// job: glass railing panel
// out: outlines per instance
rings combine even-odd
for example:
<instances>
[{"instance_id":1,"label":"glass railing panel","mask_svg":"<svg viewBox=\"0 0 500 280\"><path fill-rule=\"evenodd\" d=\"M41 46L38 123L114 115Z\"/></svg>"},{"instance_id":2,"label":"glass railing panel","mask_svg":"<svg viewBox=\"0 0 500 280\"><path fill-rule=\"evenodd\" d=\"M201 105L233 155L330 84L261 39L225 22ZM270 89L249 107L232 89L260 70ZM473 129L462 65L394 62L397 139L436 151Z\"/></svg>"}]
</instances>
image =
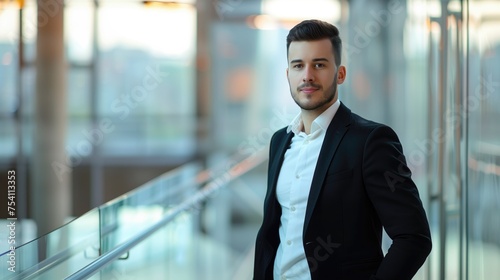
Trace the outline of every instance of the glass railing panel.
<instances>
[{"instance_id":1,"label":"glass railing panel","mask_svg":"<svg viewBox=\"0 0 500 280\"><path fill-rule=\"evenodd\" d=\"M92 277L89 279L180 279L207 279L202 275L198 275L196 268L198 256L200 253L199 249L203 247L198 244L204 242L196 236L195 224L196 216L188 212L182 214L133 248ZM143 227L143 223L131 216L129 221L131 227ZM154 209L144 209L143 215L155 217L159 213Z\"/></svg>"},{"instance_id":2,"label":"glass railing panel","mask_svg":"<svg viewBox=\"0 0 500 280\"><path fill-rule=\"evenodd\" d=\"M85 214L62 227L50 233L30 242L20 246L9 252L0 256L0 279L60 279L64 275L69 275L96 259L99 255L99 214L97 208Z\"/></svg>"},{"instance_id":3,"label":"glass railing panel","mask_svg":"<svg viewBox=\"0 0 500 280\"><path fill-rule=\"evenodd\" d=\"M159 220L169 209L185 200L196 191L198 187L197 176L201 169L200 165L196 163L190 163L170 172L151 181L129 193L110 202L100 207L101 229L101 254L103 254L141 232L145 228L149 227Z\"/></svg>"},{"instance_id":4,"label":"glass railing panel","mask_svg":"<svg viewBox=\"0 0 500 280\"><path fill-rule=\"evenodd\" d=\"M108 264L90 279L156 279L196 280L200 279L211 280L251 279L253 264L253 252L255 237L262 219L262 208L266 187L266 162L231 180L225 180L226 176L212 178L211 183L216 183L220 189L206 196L202 203L194 205L177 216L164 226L117 259ZM161 221L163 215L170 215L168 211L163 214L160 208L144 207L141 214L133 211L121 211L122 219L128 223L125 227L145 229L145 225L157 219ZM137 216L148 217L149 222L142 222Z\"/></svg>"},{"instance_id":5,"label":"glass railing panel","mask_svg":"<svg viewBox=\"0 0 500 280\"><path fill-rule=\"evenodd\" d=\"M242 279L246 278L235 278L236 274L243 273L250 277L252 271L241 267L250 267L253 263L247 261L246 266L244 263L253 245L256 227L252 227L251 223L244 225L240 223L236 225L232 224L233 213L224 205L220 204L223 200L231 200L232 191L225 189L219 192L200 210L194 209L183 213L123 255L105 267L97 274L89 279L95 279L146 279L207 280L219 280ZM142 227L142 223L131 215L129 219L130 227ZM143 215L154 217L158 214L154 209L148 210L144 209ZM226 215L219 215L221 210L229 210ZM229 203L229 208L235 207Z\"/></svg>"},{"instance_id":6,"label":"glass railing panel","mask_svg":"<svg viewBox=\"0 0 500 280\"><path fill-rule=\"evenodd\" d=\"M118 203L111 203L105 208L109 212L110 224L117 224L112 234L106 236L108 248L99 258L79 271L63 279L69 280L80 279L141 279L145 277L153 279L251 279L253 264L253 251L256 234L262 220L262 205L266 188L266 179L267 151L263 150L247 158L235 164L229 165L229 169L210 168L194 176L195 185L203 185L199 191L192 193L183 201L171 207L159 204L135 206L127 206L125 199ZM228 161L219 158L216 162L223 162L226 167Z\"/></svg>"},{"instance_id":7,"label":"glass railing panel","mask_svg":"<svg viewBox=\"0 0 500 280\"><path fill-rule=\"evenodd\" d=\"M169 172L137 188L132 191L109 202L98 208L92 210L56 230L23 245L19 245L11 252L8 246L1 245L0 253L0 279L63 279L86 266L104 253L126 241L146 227L156 222L165 214L168 209L185 200L196 191L198 180L198 174L202 167L197 163L189 163ZM14 234L18 233L18 229L13 230Z\"/></svg>"},{"instance_id":8,"label":"glass railing panel","mask_svg":"<svg viewBox=\"0 0 500 280\"><path fill-rule=\"evenodd\" d=\"M263 203L267 186L267 160L242 175L229 182L227 186L208 198L200 212L200 225L205 239L210 241L200 253L199 267L203 268L203 273L210 276L210 279L252 279L255 239L259 228L262 222ZM219 248L225 248L226 254L222 255L219 259L211 257ZM223 278L218 278L220 271L224 271Z\"/></svg>"}]
</instances>

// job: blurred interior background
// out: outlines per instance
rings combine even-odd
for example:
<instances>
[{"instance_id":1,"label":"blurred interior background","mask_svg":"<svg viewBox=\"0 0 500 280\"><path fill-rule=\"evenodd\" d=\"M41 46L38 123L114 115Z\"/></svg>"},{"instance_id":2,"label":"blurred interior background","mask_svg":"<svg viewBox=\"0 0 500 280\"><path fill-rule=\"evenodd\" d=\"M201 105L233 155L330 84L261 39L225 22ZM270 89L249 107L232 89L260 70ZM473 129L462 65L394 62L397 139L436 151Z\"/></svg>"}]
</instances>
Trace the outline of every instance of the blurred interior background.
<instances>
[{"instance_id":1,"label":"blurred interior background","mask_svg":"<svg viewBox=\"0 0 500 280\"><path fill-rule=\"evenodd\" d=\"M435 248L416 279L500 279L500 124L500 2L491 0L288 0L186 0L182 1L94 0L0 0L0 216L7 225L16 216L17 274L7 272L9 227L0 228L1 276L8 280L21 275L26 279L61 279L102 260L103 256L133 239L140 229L154 225L185 201L194 202L138 245L96 270L91 279L143 279L146 270L157 279L251 279L253 241L262 218L262 206L266 184L266 147L274 131L288 124L299 111L289 94L285 71L287 66L285 38L289 29L303 19L322 19L338 26L344 43L342 62L347 68L347 82L339 87L340 100L360 115L392 126L398 134L431 223ZM192 200L198 189L213 185L221 189L198 200ZM15 171L15 194L7 192L8 171ZM6 204L15 199L15 215L9 214ZM163 192L167 189L177 190L181 195ZM74 249L77 243L89 245Z\"/></svg>"}]
</instances>

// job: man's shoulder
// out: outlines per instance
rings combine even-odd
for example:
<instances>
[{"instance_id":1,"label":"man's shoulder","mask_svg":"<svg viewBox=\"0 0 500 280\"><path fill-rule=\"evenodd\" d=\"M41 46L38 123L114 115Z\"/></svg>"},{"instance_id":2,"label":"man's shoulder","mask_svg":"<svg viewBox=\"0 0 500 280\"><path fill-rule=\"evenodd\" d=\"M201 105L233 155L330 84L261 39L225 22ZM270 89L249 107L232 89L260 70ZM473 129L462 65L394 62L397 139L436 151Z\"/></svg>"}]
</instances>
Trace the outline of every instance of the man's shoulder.
<instances>
[{"instance_id":1,"label":"man's shoulder","mask_svg":"<svg viewBox=\"0 0 500 280\"><path fill-rule=\"evenodd\" d=\"M359 137L366 139L371 138L371 139L380 137L385 138L389 137L390 138L399 141L399 138L395 130L390 126L386 124L368 119L360 116L352 112L351 117L351 127L350 125L351 136Z\"/></svg>"},{"instance_id":2,"label":"man's shoulder","mask_svg":"<svg viewBox=\"0 0 500 280\"><path fill-rule=\"evenodd\" d=\"M366 129L370 130L382 127L387 127L389 126L380 122L374 121L370 119L365 118L353 112L351 114L351 125L358 128L362 129Z\"/></svg>"},{"instance_id":3,"label":"man's shoulder","mask_svg":"<svg viewBox=\"0 0 500 280\"><path fill-rule=\"evenodd\" d=\"M334 120L338 114L339 122L347 125L352 129L357 129L363 131L370 131L377 128L382 127L388 127L388 126L380 122L375 121L364 117L354 112L348 107L342 103L338 110L336 116L335 114Z\"/></svg>"}]
</instances>

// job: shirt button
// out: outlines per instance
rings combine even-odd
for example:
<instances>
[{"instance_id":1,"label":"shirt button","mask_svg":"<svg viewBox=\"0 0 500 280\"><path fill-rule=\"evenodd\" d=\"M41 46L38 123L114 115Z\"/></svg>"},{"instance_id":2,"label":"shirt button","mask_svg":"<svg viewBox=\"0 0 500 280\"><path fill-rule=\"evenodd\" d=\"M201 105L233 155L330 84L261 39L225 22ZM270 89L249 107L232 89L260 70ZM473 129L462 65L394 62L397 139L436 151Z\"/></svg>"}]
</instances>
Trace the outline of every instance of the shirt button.
<instances>
[{"instance_id":1,"label":"shirt button","mask_svg":"<svg viewBox=\"0 0 500 280\"><path fill-rule=\"evenodd\" d=\"M292 243L289 239L287 242L288 245L291 245Z\"/></svg>"},{"instance_id":2,"label":"shirt button","mask_svg":"<svg viewBox=\"0 0 500 280\"><path fill-rule=\"evenodd\" d=\"M293 212L297 209L293 206L291 208L292 213Z\"/></svg>"},{"instance_id":3,"label":"shirt button","mask_svg":"<svg viewBox=\"0 0 500 280\"><path fill-rule=\"evenodd\" d=\"M286 277L285 276L281 276L281 280L286 280Z\"/></svg>"},{"instance_id":4,"label":"shirt button","mask_svg":"<svg viewBox=\"0 0 500 280\"><path fill-rule=\"evenodd\" d=\"M298 174L297 173L295 177L298 179L300 178L300 175Z\"/></svg>"}]
</instances>

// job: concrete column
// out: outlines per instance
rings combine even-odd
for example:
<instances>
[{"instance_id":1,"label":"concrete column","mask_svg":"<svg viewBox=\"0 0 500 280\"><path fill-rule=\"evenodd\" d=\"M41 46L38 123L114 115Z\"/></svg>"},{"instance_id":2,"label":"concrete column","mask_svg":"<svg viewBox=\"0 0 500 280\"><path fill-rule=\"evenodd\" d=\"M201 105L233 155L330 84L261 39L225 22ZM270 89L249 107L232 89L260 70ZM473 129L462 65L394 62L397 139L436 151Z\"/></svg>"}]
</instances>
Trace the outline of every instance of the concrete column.
<instances>
[{"instance_id":1,"label":"concrete column","mask_svg":"<svg viewBox=\"0 0 500 280\"><path fill-rule=\"evenodd\" d=\"M196 1L197 17L196 46L196 98L197 138L197 157L205 158L207 152L212 146L212 139L210 135L211 117L211 97L212 99L211 88L211 28L216 17L216 10L217 1Z\"/></svg>"},{"instance_id":2,"label":"concrete column","mask_svg":"<svg viewBox=\"0 0 500 280\"><path fill-rule=\"evenodd\" d=\"M31 173L31 189L30 193L31 209L31 217L36 221L38 229L37 236L45 234L64 224L64 219L70 215L71 201L70 172L57 171L57 163L67 163L67 158L65 152L65 141L67 121L66 102L66 68L63 34L63 0L37 0L38 8L38 24L36 70L36 84L33 144ZM72 164L65 164L66 167Z\"/></svg>"}]
</instances>

